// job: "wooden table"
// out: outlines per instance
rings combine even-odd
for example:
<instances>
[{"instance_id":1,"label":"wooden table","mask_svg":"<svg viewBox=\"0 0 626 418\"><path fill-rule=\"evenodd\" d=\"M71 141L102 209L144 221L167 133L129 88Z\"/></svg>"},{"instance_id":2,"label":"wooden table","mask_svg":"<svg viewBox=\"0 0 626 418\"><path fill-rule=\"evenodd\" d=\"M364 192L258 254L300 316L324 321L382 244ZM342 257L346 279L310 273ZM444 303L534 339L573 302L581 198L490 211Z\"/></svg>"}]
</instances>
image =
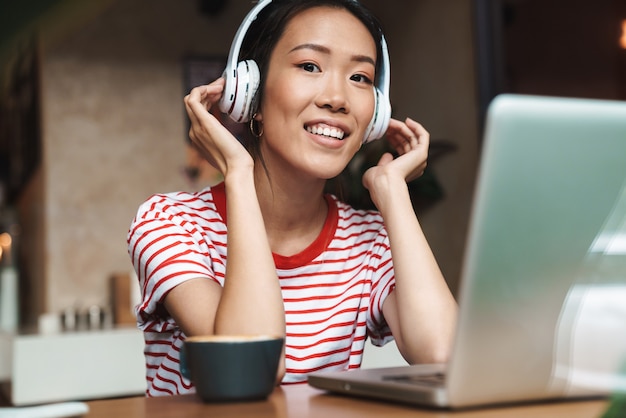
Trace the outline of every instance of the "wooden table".
<instances>
[{"instance_id":1,"label":"wooden table","mask_svg":"<svg viewBox=\"0 0 626 418\"><path fill-rule=\"evenodd\" d=\"M148 418L179 417L192 418L197 417L296 418L320 417L325 418L365 418L369 417L384 418L404 417L419 418L550 418L559 417L578 418L601 417L608 407L609 402L604 400L580 401L529 404L520 406L485 408L461 411L439 411L363 399L332 395L304 384L277 387L267 401L243 403L203 403L194 395L155 398L135 397L92 401L88 402L90 410L87 418L101 418L120 417L129 418L144 417Z\"/></svg>"}]
</instances>

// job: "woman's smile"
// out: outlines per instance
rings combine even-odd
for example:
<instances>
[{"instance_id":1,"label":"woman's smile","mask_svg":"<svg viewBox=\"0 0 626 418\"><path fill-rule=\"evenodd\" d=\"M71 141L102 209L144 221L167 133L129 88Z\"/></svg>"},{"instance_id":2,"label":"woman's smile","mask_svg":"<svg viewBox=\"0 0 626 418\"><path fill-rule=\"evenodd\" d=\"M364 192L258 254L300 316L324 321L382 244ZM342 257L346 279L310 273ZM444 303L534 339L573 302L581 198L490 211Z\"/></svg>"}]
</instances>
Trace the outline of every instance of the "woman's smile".
<instances>
[{"instance_id":1,"label":"woman's smile","mask_svg":"<svg viewBox=\"0 0 626 418\"><path fill-rule=\"evenodd\" d=\"M305 126L306 130L310 133L326 137L334 138L340 140L344 138L345 133L342 129L322 124L315 125L309 125Z\"/></svg>"}]
</instances>

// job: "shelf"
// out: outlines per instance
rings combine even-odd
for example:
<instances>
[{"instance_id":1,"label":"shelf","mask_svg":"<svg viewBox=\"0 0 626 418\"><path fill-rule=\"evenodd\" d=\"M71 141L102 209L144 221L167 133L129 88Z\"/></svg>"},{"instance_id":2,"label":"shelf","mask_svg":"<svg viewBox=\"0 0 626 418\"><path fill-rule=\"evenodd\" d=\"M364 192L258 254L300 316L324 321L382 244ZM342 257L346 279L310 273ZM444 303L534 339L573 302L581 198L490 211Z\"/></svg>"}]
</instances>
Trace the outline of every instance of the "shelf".
<instances>
[{"instance_id":1,"label":"shelf","mask_svg":"<svg viewBox=\"0 0 626 418\"><path fill-rule=\"evenodd\" d=\"M142 332L134 327L105 329L96 331L82 331L51 334L20 334L16 335L0 334L0 379L4 393L11 403L16 406L63 401L97 399L111 397L137 395L145 393L145 362L143 354L144 342Z\"/></svg>"}]
</instances>

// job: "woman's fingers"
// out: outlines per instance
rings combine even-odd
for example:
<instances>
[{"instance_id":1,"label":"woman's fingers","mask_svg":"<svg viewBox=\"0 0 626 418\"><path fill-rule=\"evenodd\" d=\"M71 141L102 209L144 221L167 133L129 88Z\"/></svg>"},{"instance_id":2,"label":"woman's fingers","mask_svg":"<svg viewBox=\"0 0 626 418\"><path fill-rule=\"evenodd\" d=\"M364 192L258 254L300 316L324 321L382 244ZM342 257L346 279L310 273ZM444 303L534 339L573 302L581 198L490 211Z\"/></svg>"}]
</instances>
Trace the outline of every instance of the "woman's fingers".
<instances>
[{"instance_id":1,"label":"woman's fingers","mask_svg":"<svg viewBox=\"0 0 626 418\"><path fill-rule=\"evenodd\" d=\"M251 156L244 147L210 110L222 96L224 87L224 79L221 78L208 85L196 87L183 99L191 124L189 134L191 141L205 159L225 176L230 167L250 167Z\"/></svg>"},{"instance_id":2,"label":"woman's fingers","mask_svg":"<svg viewBox=\"0 0 626 418\"><path fill-rule=\"evenodd\" d=\"M387 132L387 139L394 149L401 155L418 148L423 147L427 148L429 144L429 134L423 126L417 122L409 118L408 118L403 122L393 119L390 120L389 128Z\"/></svg>"},{"instance_id":3,"label":"woman's fingers","mask_svg":"<svg viewBox=\"0 0 626 418\"><path fill-rule=\"evenodd\" d=\"M386 137L388 141L398 154L398 156L393 164L402 174L407 182L421 176L426 168L430 138L428 131L419 123L409 118L404 121L400 121L395 119L391 119Z\"/></svg>"}]
</instances>

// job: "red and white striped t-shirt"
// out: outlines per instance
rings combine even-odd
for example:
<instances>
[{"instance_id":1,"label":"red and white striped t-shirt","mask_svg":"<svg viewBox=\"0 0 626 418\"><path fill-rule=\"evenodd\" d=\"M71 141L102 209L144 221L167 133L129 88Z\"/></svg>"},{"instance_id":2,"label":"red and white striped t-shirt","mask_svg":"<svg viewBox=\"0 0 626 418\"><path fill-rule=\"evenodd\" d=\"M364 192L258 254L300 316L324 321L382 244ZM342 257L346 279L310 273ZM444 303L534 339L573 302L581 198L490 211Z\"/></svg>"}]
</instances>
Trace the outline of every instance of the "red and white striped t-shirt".
<instances>
[{"instance_id":1,"label":"red and white striped t-shirt","mask_svg":"<svg viewBox=\"0 0 626 418\"><path fill-rule=\"evenodd\" d=\"M360 367L365 341L368 335L374 345L382 345L393 338L382 316L382 303L395 286L394 273L387 234L380 214L375 211L356 210L327 194L328 216L320 236L304 252L288 257L273 255L283 294L286 319L286 373L283 383L305 382L307 374L321 369L340 370ZM147 387L147 396L155 396L194 392L192 384L179 373L179 354L185 336L161 304L167 293L177 285L187 280L203 277L223 285L225 277L227 237L224 183L196 193L185 192L154 195L140 207L128 233L128 250L140 282L142 301L136 308L138 327L144 331Z\"/></svg>"}]
</instances>

